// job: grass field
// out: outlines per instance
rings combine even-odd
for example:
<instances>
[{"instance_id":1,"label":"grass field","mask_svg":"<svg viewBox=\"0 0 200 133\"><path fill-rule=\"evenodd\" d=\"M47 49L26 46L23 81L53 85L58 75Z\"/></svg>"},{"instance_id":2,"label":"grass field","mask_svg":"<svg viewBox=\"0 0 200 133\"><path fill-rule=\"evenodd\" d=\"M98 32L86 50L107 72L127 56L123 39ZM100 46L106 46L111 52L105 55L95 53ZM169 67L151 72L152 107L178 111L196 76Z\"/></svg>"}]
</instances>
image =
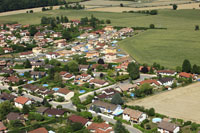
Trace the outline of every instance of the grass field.
<instances>
[{"instance_id":1,"label":"grass field","mask_svg":"<svg viewBox=\"0 0 200 133\"><path fill-rule=\"evenodd\" d=\"M177 89L152 96L150 96L146 98L134 101L129 102L128 105L138 105L146 107L144 108L149 108L153 107L156 111L157 112L168 116L172 118L179 118L184 120L187 121L189 120L195 122L200 123L200 107L199 103L200 99L199 95L200 91L199 86L200 86L200 82L198 82L185 87L182 87Z\"/></svg>"},{"instance_id":2,"label":"grass field","mask_svg":"<svg viewBox=\"0 0 200 133\"><path fill-rule=\"evenodd\" d=\"M39 24L41 16L58 16L62 15L67 16L71 19L78 19L82 17L91 16L92 14L100 19L109 19L112 21L112 25L119 26L128 26L132 27L143 26L147 27L151 24L155 24L156 27L160 27L167 28L167 30L149 30L131 38L126 39L120 42L120 47L127 51L130 54L138 61L141 63L145 63L152 64L154 61L170 68L174 68L178 65L181 65L184 59L186 58L190 59L191 63L200 65L199 59L200 57L199 50L200 52L200 31L194 31L194 26L200 24L200 17L199 19L200 11L198 10L179 10L175 11L171 10L159 10L158 15L153 16L151 15L148 16L144 14L130 13L118 13L102 12L82 11L60 10L52 10L54 11L38 12L31 14L27 14L25 13L7 16L0 17L0 23L3 23L12 21L16 21L23 24Z\"/></svg>"}]
</instances>

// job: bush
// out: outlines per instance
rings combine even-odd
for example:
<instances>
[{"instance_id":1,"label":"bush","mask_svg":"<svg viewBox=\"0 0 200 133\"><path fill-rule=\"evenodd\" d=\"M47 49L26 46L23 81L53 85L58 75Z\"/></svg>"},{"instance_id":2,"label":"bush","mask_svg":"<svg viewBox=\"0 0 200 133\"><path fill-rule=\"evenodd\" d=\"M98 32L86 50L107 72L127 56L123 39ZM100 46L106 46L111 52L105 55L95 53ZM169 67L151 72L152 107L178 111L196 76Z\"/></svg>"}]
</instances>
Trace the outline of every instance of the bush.
<instances>
[{"instance_id":1,"label":"bush","mask_svg":"<svg viewBox=\"0 0 200 133\"><path fill-rule=\"evenodd\" d=\"M173 10L177 10L178 6L175 4L173 4Z\"/></svg>"},{"instance_id":2,"label":"bush","mask_svg":"<svg viewBox=\"0 0 200 133\"><path fill-rule=\"evenodd\" d=\"M156 10L152 10L148 13L151 15L157 15L158 13L158 11Z\"/></svg>"},{"instance_id":3,"label":"bush","mask_svg":"<svg viewBox=\"0 0 200 133\"><path fill-rule=\"evenodd\" d=\"M150 29L154 29L155 27L155 25L154 24L150 24L150 27L149 25Z\"/></svg>"}]
</instances>

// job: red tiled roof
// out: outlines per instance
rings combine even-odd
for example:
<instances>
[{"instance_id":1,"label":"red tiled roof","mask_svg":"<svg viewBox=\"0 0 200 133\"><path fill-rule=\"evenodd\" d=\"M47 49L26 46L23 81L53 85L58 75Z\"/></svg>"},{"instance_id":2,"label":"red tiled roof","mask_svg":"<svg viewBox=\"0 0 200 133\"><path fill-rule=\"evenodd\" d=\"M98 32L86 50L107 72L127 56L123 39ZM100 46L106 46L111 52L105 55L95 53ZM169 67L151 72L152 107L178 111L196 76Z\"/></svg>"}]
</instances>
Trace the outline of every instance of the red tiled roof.
<instances>
[{"instance_id":1,"label":"red tiled roof","mask_svg":"<svg viewBox=\"0 0 200 133\"><path fill-rule=\"evenodd\" d=\"M196 75L190 73L182 72L178 74L180 75L179 76L187 78L193 77L192 78Z\"/></svg>"},{"instance_id":2,"label":"red tiled roof","mask_svg":"<svg viewBox=\"0 0 200 133\"><path fill-rule=\"evenodd\" d=\"M16 102L20 104L24 104L29 101L29 99L25 97L19 96L21 97L18 97L15 99L15 103Z\"/></svg>"},{"instance_id":3,"label":"red tiled roof","mask_svg":"<svg viewBox=\"0 0 200 133\"><path fill-rule=\"evenodd\" d=\"M151 83L153 83L157 85L161 85L157 82L158 81L153 79L149 79L147 80L141 81L140 83L141 85L145 83L153 84Z\"/></svg>"},{"instance_id":4,"label":"red tiled roof","mask_svg":"<svg viewBox=\"0 0 200 133\"><path fill-rule=\"evenodd\" d=\"M29 133L48 133L48 131L43 127L39 128L28 132Z\"/></svg>"},{"instance_id":5,"label":"red tiled roof","mask_svg":"<svg viewBox=\"0 0 200 133\"><path fill-rule=\"evenodd\" d=\"M93 123L86 128L89 130L95 130L95 133L109 133L114 130L110 129L107 129L111 127L110 125L105 123L105 122L101 123Z\"/></svg>"},{"instance_id":6,"label":"red tiled roof","mask_svg":"<svg viewBox=\"0 0 200 133\"><path fill-rule=\"evenodd\" d=\"M2 131L7 129L3 123L4 122L0 122L0 131Z\"/></svg>"},{"instance_id":7,"label":"red tiled roof","mask_svg":"<svg viewBox=\"0 0 200 133\"><path fill-rule=\"evenodd\" d=\"M70 78L74 75L71 74L68 74L64 77L66 78Z\"/></svg>"},{"instance_id":8,"label":"red tiled roof","mask_svg":"<svg viewBox=\"0 0 200 133\"><path fill-rule=\"evenodd\" d=\"M172 70L158 70L157 73L165 73L174 74L176 72Z\"/></svg>"},{"instance_id":9,"label":"red tiled roof","mask_svg":"<svg viewBox=\"0 0 200 133\"><path fill-rule=\"evenodd\" d=\"M89 121L87 119L80 116L75 115L71 115L69 118L70 121L75 122L82 123L80 124L84 125Z\"/></svg>"},{"instance_id":10,"label":"red tiled roof","mask_svg":"<svg viewBox=\"0 0 200 133\"><path fill-rule=\"evenodd\" d=\"M70 91L71 93L71 91L65 88L61 88L56 92L67 95Z\"/></svg>"},{"instance_id":11,"label":"red tiled roof","mask_svg":"<svg viewBox=\"0 0 200 133\"><path fill-rule=\"evenodd\" d=\"M29 52L23 52L19 54L21 55L26 55L33 54L33 52L31 51L27 51Z\"/></svg>"}]
</instances>

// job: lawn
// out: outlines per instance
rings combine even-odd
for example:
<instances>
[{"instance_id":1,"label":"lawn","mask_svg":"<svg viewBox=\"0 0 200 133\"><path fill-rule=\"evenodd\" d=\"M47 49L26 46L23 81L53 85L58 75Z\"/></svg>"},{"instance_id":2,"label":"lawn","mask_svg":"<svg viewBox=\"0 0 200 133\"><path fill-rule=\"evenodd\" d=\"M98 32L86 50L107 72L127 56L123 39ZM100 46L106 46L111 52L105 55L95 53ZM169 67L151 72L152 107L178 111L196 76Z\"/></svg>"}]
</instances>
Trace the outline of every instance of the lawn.
<instances>
[{"instance_id":1,"label":"lawn","mask_svg":"<svg viewBox=\"0 0 200 133\"><path fill-rule=\"evenodd\" d=\"M200 17L199 19L200 11L198 10L179 10L175 11L171 10L159 10L157 15L148 15L136 13L122 13L100 12L83 11L67 10L52 10L54 11L39 12L31 14L20 14L0 17L0 23L8 22L12 21L16 21L23 24L39 24L42 16L67 16L71 19L79 19L82 17L88 17L92 15L92 14L100 19L109 19L112 21L112 25L117 26L126 26L135 27L142 26L147 27L151 24L153 24L157 27L168 28L165 30L149 30L139 34L136 36L124 40L119 43L121 48L125 50L132 56L140 63L146 63L151 64L154 62L160 63L162 65L170 68L174 68L178 65L181 65L184 59L189 59L193 65L195 63L200 65L200 62L197 60L200 58L200 54L197 53L200 51L200 45L198 44L200 41L200 31L194 31L194 26L200 24Z\"/></svg>"}]
</instances>

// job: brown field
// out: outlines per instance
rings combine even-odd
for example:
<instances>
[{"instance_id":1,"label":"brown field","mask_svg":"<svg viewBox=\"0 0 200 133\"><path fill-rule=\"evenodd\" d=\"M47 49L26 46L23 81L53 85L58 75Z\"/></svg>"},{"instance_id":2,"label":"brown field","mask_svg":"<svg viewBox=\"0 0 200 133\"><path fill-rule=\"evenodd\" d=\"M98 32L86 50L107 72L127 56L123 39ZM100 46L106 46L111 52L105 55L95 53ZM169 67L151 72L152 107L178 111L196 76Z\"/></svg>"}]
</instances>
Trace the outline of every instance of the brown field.
<instances>
[{"instance_id":1,"label":"brown field","mask_svg":"<svg viewBox=\"0 0 200 133\"><path fill-rule=\"evenodd\" d=\"M153 107L156 111L157 112L168 116L172 118L178 118L182 119L186 121L189 120L195 122L200 123L200 98L199 93L200 95L200 82L198 82L185 87L178 88L174 90L151 96L150 96L146 98L134 101L127 103L127 105L135 105L144 106L145 108L149 108Z\"/></svg>"},{"instance_id":2,"label":"brown field","mask_svg":"<svg viewBox=\"0 0 200 133\"><path fill-rule=\"evenodd\" d=\"M131 11L131 10L134 11L148 10L161 9L172 9L172 6L155 6L151 7L139 7L141 8L137 7L139 8L125 7L103 7L91 9L87 9L90 11L96 11L111 12L116 12ZM178 10L181 9L195 9L193 8L197 9L200 9L199 5L200 3L191 3L189 4L184 4L178 5Z\"/></svg>"}]
</instances>

